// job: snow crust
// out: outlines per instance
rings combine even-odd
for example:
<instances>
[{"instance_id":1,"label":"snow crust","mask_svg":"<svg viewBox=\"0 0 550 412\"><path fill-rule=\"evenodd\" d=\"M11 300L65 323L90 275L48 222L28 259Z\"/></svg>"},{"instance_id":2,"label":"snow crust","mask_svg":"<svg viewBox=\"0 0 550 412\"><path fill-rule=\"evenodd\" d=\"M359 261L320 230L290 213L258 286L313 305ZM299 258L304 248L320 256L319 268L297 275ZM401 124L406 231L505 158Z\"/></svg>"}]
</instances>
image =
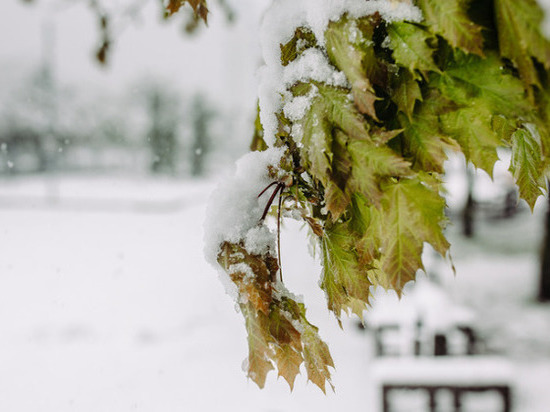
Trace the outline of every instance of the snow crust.
<instances>
[{"instance_id":1,"label":"snow crust","mask_svg":"<svg viewBox=\"0 0 550 412\"><path fill-rule=\"evenodd\" d=\"M282 110L284 103L292 98L286 90L298 81L307 81L311 79L333 85L346 86L345 76L331 66L324 51L324 33L330 21L336 21L346 13L354 18L379 13L383 19L389 22L406 20L414 22L422 21L422 15L419 9L407 1L387 0L275 0L267 11L262 25L261 42L265 65L259 72L260 82L259 89L260 119L264 128L264 137L268 145L273 145L277 128L276 114ZM280 45L290 41L297 27L308 27L314 34L320 49L306 50L300 58L285 67L281 65Z\"/></svg>"},{"instance_id":2,"label":"snow crust","mask_svg":"<svg viewBox=\"0 0 550 412\"><path fill-rule=\"evenodd\" d=\"M270 194L269 190L259 198L258 196L272 181L267 173L270 166L277 167L284 152L284 148L271 148L265 151L248 153L237 161L235 174L222 181L213 192L209 201L206 215L204 236L205 244L205 257L213 266L218 267L217 258L220 246L225 242L236 243L243 242L245 248L250 254L262 255L269 253L274 254L276 242L276 234L266 226L259 226L260 220ZM227 276L223 276L222 281L231 296L236 297L236 288Z\"/></svg>"}]
</instances>

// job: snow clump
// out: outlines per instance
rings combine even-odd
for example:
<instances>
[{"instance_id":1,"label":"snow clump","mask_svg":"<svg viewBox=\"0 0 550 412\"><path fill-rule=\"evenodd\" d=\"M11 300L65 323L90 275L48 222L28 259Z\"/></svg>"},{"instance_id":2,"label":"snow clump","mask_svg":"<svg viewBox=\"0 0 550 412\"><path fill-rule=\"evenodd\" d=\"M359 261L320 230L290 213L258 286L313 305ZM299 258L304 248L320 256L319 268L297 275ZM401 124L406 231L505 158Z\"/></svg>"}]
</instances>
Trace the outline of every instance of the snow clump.
<instances>
[{"instance_id":1,"label":"snow clump","mask_svg":"<svg viewBox=\"0 0 550 412\"><path fill-rule=\"evenodd\" d=\"M256 255L275 254L276 247L276 234L266 226L259 224L269 196L269 191L261 197L257 197L273 180L268 173L270 166L277 168L284 153L284 148L271 148L265 151L248 153L237 161L235 174L223 180L213 192L209 201L206 215L205 228L205 256L208 262L214 266L219 268L217 260L221 245L225 242L234 243L243 243L248 253ZM224 283L229 294L235 297L236 289L228 276Z\"/></svg>"}]
</instances>

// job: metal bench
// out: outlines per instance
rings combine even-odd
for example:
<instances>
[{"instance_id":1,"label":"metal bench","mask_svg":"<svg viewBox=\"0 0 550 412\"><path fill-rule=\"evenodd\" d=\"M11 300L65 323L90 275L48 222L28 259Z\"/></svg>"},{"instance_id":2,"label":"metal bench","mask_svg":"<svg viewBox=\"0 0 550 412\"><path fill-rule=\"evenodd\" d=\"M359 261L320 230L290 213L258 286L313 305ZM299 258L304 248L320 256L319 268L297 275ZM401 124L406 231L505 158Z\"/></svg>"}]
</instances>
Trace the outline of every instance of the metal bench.
<instances>
[{"instance_id":1,"label":"metal bench","mask_svg":"<svg viewBox=\"0 0 550 412\"><path fill-rule=\"evenodd\" d=\"M411 390L424 391L428 397L427 411L436 412L436 394L440 391L447 391L452 392L454 411L459 412L463 411L462 396L469 392L478 392L493 391L499 395L502 401L502 412L511 412L511 386L513 374L510 363L500 357L480 356L437 357L422 357L383 358L374 362L372 373L374 380L381 390L383 412L390 412L390 393L394 391Z\"/></svg>"}]
</instances>

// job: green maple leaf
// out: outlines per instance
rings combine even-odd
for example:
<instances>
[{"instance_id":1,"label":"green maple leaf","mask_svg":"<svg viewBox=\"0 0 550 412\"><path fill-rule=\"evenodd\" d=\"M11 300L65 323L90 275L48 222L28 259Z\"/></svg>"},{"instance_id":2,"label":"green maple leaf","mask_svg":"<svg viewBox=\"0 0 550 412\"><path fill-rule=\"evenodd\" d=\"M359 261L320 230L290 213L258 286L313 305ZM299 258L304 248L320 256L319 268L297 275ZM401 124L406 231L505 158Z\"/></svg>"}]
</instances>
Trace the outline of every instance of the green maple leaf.
<instances>
[{"instance_id":1,"label":"green maple leaf","mask_svg":"<svg viewBox=\"0 0 550 412\"><path fill-rule=\"evenodd\" d=\"M428 45L428 41L433 39L430 33L418 26L410 23L402 22L398 22L388 26L388 34L390 41L391 48L393 51L393 57L398 65L406 68L417 77L416 71L420 71L427 78L427 73L431 71L436 72L440 71L433 59L434 50Z\"/></svg>"},{"instance_id":2,"label":"green maple leaf","mask_svg":"<svg viewBox=\"0 0 550 412\"><path fill-rule=\"evenodd\" d=\"M414 279L417 270L423 268L421 257L424 242L430 243L441 255L446 256L449 245L442 232L446 220L444 212L445 202L439 193L426 186L417 178L412 179L402 179L395 183L388 184L384 191L382 202L383 213L381 219L382 230L380 267L384 280L383 287L393 287L399 294L406 282Z\"/></svg>"},{"instance_id":3,"label":"green maple leaf","mask_svg":"<svg viewBox=\"0 0 550 412\"><path fill-rule=\"evenodd\" d=\"M426 22L432 31L446 39L451 46L461 49L469 53L473 53L482 56L483 54L483 44L482 27L471 21L467 13L467 9L472 0L417 0L417 5L421 8Z\"/></svg>"},{"instance_id":4,"label":"green maple leaf","mask_svg":"<svg viewBox=\"0 0 550 412\"><path fill-rule=\"evenodd\" d=\"M343 18L336 22L331 22L325 32L326 46L327 53L332 63L339 69L344 72L352 88L355 104L361 112L367 114L374 119L377 119L374 104L377 98L369 77L376 70L373 66L377 63L372 38L377 21L373 18L365 19L361 30L357 25L357 21ZM367 64L370 69L371 73L364 69Z\"/></svg>"},{"instance_id":5,"label":"green maple leaf","mask_svg":"<svg viewBox=\"0 0 550 412\"><path fill-rule=\"evenodd\" d=\"M412 172L410 168L411 164L386 146L378 147L363 141L355 141L350 143L348 147L351 155L353 168L349 185L352 193L358 192L371 202L378 205L382 194L380 188L380 183L383 177L398 177L410 175Z\"/></svg>"},{"instance_id":6,"label":"green maple leaf","mask_svg":"<svg viewBox=\"0 0 550 412\"><path fill-rule=\"evenodd\" d=\"M449 109L449 102L434 91L426 97L426 101L413 116L410 120L407 116L401 113L398 114L398 119L404 130L403 135L404 150L406 154L405 158L411 157L411 161L415 170L443 173L444 170L443 165L448 158L447 151L456 151L460 149L456 141L442 131L439 122L439 116Z\"/></svg>"},{"instance_id":7,"label":"green maple leaf","mask_svg":"<svg viewBox=\"0 0 550 412\"><path fill-rule=\"evenodd\" d=\"M499 57L493 53L488 53L484 59L474 55L466 55L457 51L454 59L440 75L434 75L430 83L432 87L437 87L443 95L460 105L467 106L476 98L485 100L490 109L496 114L501 114L513 118L520 116L528 116L534 110L526 97L526 93L521 81L505 70Z\"/></svg>"},{"instance_id":8,"label":"green maple leaf","mask_svg":"<svg viewBox=\"0 0 550 412\"><path fill-rule=\"evenodd\" d=\"M532 210L537 199L542 193L540 185L544 184L543 180L543 165L540 137L532 125L528 128L526 127L520 128L514 132L512 139L512 156L511 160L510 171L514 177L518 186L521 197L526 200Z\"/></svg>"},{"instance_id":9,"label":"green maple leaf","mask_svg":"<svg viewBox=\"0 0 550 412\"><path fill-rule=\"evenodd\" d=\"M491 112L481 102L470 107L460 109L441 116L441 121L444 132L452 136L459 144L467 160L471 161L475 166L485 171L492 177L494 164L498 159L497 148L503 146L503 141L493 129L493 125Z\"/></svg>"},{"instance_id":10,"label":"green maple leaf","mask_svg":"<svg viewBox=\"0 0 550 412\"><path fill-rule=\"evenodd\" d=\"M422 93L418 81L414 79L411 73L407 70L401 69L395 79L396 84L393 85L393 92L391 96L392 99L396 104L398 108L402 113L406 114L409 119L412 117L416 101L422 101Z\"/></svg>"},{"instance_id":11,"label":"green maple leaf","mask_svg":"<svg viewBox=\"0 0 550 412\"><path fill-rule=\"evenodd\" d=\"M356 302L353 302L349 299L355 299L367 304L370 297L370 288L372 284L368 278L366 270L359 265L354 243L355 239L347 223L339 223L326 230L322 242L324 271L321 286L327 295L328 308L333 311L339 320L341 311L354 310Z\"/></svg>"},{"instance_id":12,"label":"green maple leaf","mask_svg":"<svg viewBox=\"0 0 550 412\"><path fill-rule=\"evenodd\" d=\"M378 266L376 262L380 256L380 244L382 236L381 217L381 210L377 207L368 201L365 197L358 193L355 193L352 200L351 218L349 223L350 227L359 239L355 245L357 252L359 264L366 268L373 268Z\"/></svg>"},{"instance_id":13,"label":"green maple leaf","mask_svg":"<svg viewBox=\"0 0 550 412\"><path fill-rule=\"evenodd\" d=\"M364 140L371 140L369 133L369 126L350 98L348 92L344 89L316 83L319 95L315 97L308 112L301 121L302 140L305 150L306 165L312 176L318 180L326 187L330 186L333 158L333 144L332 129L338 128L350 138Z\"/></svg>"},{"instance_id":14,"label":"green maple leaf","mask_svg":"<svg viewBox=\"0 0 550 412\"><path fill-rule=\"evenodd\" d=\"M348 90L321 84L317 84L320 95L323 97L326 109L326 115L332 125L339 128L351 138L361 140L371 140L369 133L370 127L363 116L358 110L350 97Z\"/></svg>"},{"instance_id":15,"label":"green maple leaf","mask_svg":"<svg viewBox=\"0 0 550 412\"><path fill-rule=\"evenodd\" d=\"M334 368L334 364L327 345L319 338L317 328L311 325L309 327L305 327L303 334L303 342L304 346L303 353L306 371L308 375L308 379L320 388L325 393L325 383L328 382L334 390L334 388L330 380L330 372L328 368L329 366Z\"/></svg>"},{"instance_id":16,"label":"green maple leaf","mask_svg":"<svg viewBox=\"0 0 550 412\"><path fill-rule=\"evenodd\" d=\"M334 134L332 150L333 156L331 180L325 190L325 201L327 209L331 214L332 221L336 221L346 210L351 200L346 186L351 174L352 159L346 147L347 141L347 136L338 129Z\"/></svg>"},{"instance_id":17,"label":"green maple leaf","mask_svg":"<svg viewBox=\"0 0 550 412\"><path fill-rule=\"evenodd\" d=\"M538 60L546 69L550 69L550 43L541 32L541 26L544 14L535 0L495 0L495 14L498 31L499 46L501 55L511 60L517 68L521 78L527 87L540 84L536 68L533 59Z\"/></svg>"}]
</instances>

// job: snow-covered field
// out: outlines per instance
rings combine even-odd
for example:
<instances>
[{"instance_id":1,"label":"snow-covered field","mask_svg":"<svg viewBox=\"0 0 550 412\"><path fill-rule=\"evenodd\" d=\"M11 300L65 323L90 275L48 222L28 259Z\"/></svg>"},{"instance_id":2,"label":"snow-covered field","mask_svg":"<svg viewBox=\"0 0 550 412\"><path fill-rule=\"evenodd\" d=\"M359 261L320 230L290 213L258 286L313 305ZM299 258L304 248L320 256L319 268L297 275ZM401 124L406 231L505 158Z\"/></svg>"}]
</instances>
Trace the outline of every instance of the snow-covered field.
<instances>
[{"instance_id":1,"label":"snow-covered field","mask_svg":"<svg viewBox=\"0 0 550 412\"><path fill-rule=\"evenodd\" d=\"M333 380L337 391L325 394L299 376L293 392L272 373L263 391L247 380L240 367L247 351L243 320L218 280L216 270L205 263L202 251L202 227L206 202L214 183L114 178L37 178L0 180L0 411L94 411L163 411L214 411L257 412L361 410L376 411L379 405L371 377L373 347L369 335L349 320L341 331L325 308L324 299L317 285L320 267L308 254L308 243L297 224L287 223L282 234L282 256L286 281L291 291L303 294L311 321L321 327L321 336L329 342L337 367ZM436 264L452 297L474 308L490 349L508 355L516 372L515 411L541 412L550 410L550 307L531 303L537 275L537 250L543 213L540 209L534 217L524 214L510 222L487 225L478 239L467 245L453 232L456 278L441 264Z\"/></svg>"}]
</instances>

